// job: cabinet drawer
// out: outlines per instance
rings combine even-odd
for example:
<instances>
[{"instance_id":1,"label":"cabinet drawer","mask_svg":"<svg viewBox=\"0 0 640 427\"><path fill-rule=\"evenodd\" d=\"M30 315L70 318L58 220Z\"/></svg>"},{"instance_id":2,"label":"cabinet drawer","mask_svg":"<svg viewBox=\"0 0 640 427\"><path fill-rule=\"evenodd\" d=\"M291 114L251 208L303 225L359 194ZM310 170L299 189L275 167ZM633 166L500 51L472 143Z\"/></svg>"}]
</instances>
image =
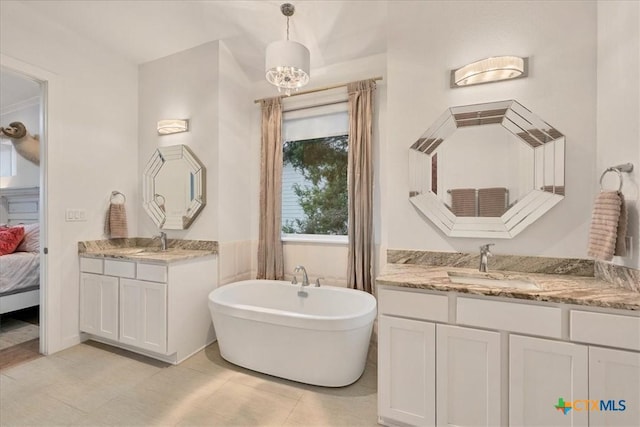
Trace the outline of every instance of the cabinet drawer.
<instances>
[{"instance_id":1,"label":"cabinet drawer","mask_svg":"<svg viewBox=\"0 0 640 427\"><path fill-rule=\"evenodd\" d=\"M167 267L163 265L149 264L138 263L137 266L137 279L142 280L149 281L167 283Z\"/></svg>"},{"instance_id":2,"label":"cabinet drawer","mask_svg":"<svg viewBox=\"0 0 640 427\"><path fill-rule=\"evenodd\" d=\"M129 278L135 278L135 270L136 270L134 262L121 261L109 260L105 260L104 265L104 274L114 276Z\"/></svg>"},{"instance_id":3,"label":"cabinet drawer","mask_svg":"<svg viewBox=\"0 0 640 427\"><path fill-rule=\"evenodd\" d=\"M481 327L555 338L561 338L561 309L554 307L547 307L524 304L464 298L457 298L457 323L467 325Z\"/></svg>"},{"instance_id":4,"label":"cabinet drawer","mask_svg":"<svg viewBox=\"0 0 640 427\"><path fill-rule=\"evenodd\" d=\"M640 350L640 318L629 316L590 312L572 310L570 314L570 340L589 343L635 350Z\"/></svg>"},{"instance_id":5,"label":"cabinet drawer","mask_svg":"<svg viewBox=\"0 0 640 427\"><path fill-rule=\"evenodd\" d=\"M383 314L444 322L448 322L448 297L444 295L436 295L423 293L412 291L400 291L380 289L378 293L378 306L379 314Z\"/></svg>"},{"instance_id":6,"label":"cabinet drawer","mask_svg":"<svg viewBox=\"0 0 640 427\"><path fill-rule=\"evenodd\" d=\"M86 272L98 274L103 274L103 259L90 258L80 257L80 272Z\"/></svg>"}]
</instances>

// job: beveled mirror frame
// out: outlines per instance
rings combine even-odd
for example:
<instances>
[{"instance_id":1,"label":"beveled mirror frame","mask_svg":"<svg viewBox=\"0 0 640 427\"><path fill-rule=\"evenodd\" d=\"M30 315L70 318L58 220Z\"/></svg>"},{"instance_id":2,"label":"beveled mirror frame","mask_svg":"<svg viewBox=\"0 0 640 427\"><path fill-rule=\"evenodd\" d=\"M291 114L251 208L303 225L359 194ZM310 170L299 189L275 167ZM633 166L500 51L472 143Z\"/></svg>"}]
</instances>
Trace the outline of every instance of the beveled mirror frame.
<instances>
[{"instance_id":1,"label":"beveled mirror frame","mask_svg":"<svg viewBox=\"0 0 640 427\"><path fill-rule=\"evenodd\" d=\"M448 236L455 237L488 238L512 238L543 215L564 198L564 175L565 137L560 132L514 100L493 102L449 108L410 148L410 189L409 198L412 204L442 231ZM533 179L534 187L526 195L509 207L501 217L457 217L447 205L431 189L433 154L437 154L437 148L459 128L466 127L499 124L523 143L533 149L534 163ZM441 168L447 166L437 165Z\"/></svg>"},{"instance_id":2,"label":"beveled mirror frame","mask_svg":"<svg viewBox=\"0 0 640 427\"><path fill-rule=\"evenodd\" d=\"M175 146L160 147L154 152L148 162L143 174L143 205L146 212L160 229L172 229L179 230L188 228L206 205L206 169L192 151L185 145L173 145ZM162 200L164 196L157 192L155 179L161 171L166 162L174 162L179 161L184 163L189 174L192 196L189 204L182 214L166 215Z\"/></svg>"}]
</instances>

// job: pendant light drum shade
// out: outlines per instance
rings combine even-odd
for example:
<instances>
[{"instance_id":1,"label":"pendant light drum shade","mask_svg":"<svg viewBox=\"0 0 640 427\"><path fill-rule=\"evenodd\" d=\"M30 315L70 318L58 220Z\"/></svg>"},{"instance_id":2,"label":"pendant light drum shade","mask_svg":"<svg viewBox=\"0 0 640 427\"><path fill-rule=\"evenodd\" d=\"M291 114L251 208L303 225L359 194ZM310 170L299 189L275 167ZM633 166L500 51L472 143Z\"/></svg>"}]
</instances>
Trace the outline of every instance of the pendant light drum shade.
<instances>
[{"instance_id":1,"label":"pendant light drum shade","mask_svg":"<svg viewBox=\"0 0 640 427\"><path fill-rule=\"evenodd\" d=\"M308 49L300 43L289 40L282 40L273 42L267 46L265 67L267 81L280 89L284 89L286 94L289 95L292 89L294 90L304 86L309 82L310 60L310 53Z\"/></svg>"}]
</instances>

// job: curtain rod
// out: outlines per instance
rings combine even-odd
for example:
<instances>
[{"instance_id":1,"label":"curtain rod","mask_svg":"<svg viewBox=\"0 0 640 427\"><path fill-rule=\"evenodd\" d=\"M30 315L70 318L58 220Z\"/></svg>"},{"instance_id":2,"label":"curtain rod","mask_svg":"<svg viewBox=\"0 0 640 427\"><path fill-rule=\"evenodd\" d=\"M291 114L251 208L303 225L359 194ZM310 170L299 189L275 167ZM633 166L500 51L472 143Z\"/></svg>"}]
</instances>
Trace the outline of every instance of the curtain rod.
<instances>
[{"instance_id":1,"label":"curtain rod","mask_svg":"<svg viewBox=\"0 0 640 427\"><path fill-rule=\"evenodd\" d=\"M327 86L322 87L299 92L295 92L290 95L280 95L279 98L286 98L318 92L342 87L346 87L349 83L342 83L344 84L339 84ZM361 79L364 80L371 80L378 81L383 79L382 75L369 79ZM263 98L254 100L254 103L259 103L263 100L270 99L271 97Z\"/></svg>"}]
</instances>

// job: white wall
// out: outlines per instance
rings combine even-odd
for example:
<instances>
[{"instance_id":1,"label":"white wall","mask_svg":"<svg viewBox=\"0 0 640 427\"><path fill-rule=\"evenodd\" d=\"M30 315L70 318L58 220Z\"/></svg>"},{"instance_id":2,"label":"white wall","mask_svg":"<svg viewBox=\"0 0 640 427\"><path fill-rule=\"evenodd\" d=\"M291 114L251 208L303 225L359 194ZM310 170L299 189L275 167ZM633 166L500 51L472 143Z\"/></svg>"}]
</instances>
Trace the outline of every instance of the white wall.
<instances>
[{"instance_id":1,"label":"white wall","mask_svg":"<svg viewBox=\"0 0 640 427\"><path fill-rule=\"evenodd\" d=\"M189 146L206 168L206 192L207 204L188 230L166 230L169 238L204 240L217 240L219 244L219 278L221 283L249 278L251 265L250 192L251 172L251 147L249 119L252 106L248 80L224 42L215 41L163 58L143 64L139 68L139 169L141 174L154 151L160 146L183 144ZM190 118L190 132L162 136L156 134L156 121L168 118ZM139 204L140 236L158 235L158 229Z\"/></svg>"},{"instance_id":2,"label":"white wall","mask_svg":"<svg viewBox=\"0 0 640 427\"><path fill-rule=\"evenodd\" d=\"M0 52L3 56L3 67L12 64L12 68L37 69L40 74L49 76L48 111L48 142L42 149L47 158L48 201L47 218L48 232L43 237L49 249L46 291L49 302L48 331L49 349L53 352L79 342L78 321L79 276L78 269L77 242L102 238L105 211L111 191L116 189L126 194L131 235L137 234L138 174L137 147L137 67L77 34L35 14L31 8L15 2L0 2ZM86 209L87 222L65 222L64 213L67 208Z\"/></svg>"},{"instance_id":3,"label":"white wall","mask_svg":"<svg viewBox=\"0 0 640 427\"><path fill-rule=\"evenodd\" d=\"M221 41L219 53L219 88L218 107L219 145L218 163L215 172L218 176L218 201L217 205L219 222L219 271L221 284L251 278L252 241L250 222L252 215L250 211L253 193L250 188L252 180L251 175L256 172L252 169L252 141L250 137L250 120L254 105L250 93L250 83L225 43Z\"/></svg>"},{"instance_id":4,"label":"white wall","mask_svg":"<svg viewBox=\"0 0 640 427\"><path fill-rule=\"evenodd\" d=\"M0 177L0 188L15 188L38 187L40 179L40 170L39 166L27 160L15 152L16 160L16 175L9 177ZM9 123L16 121L23 122L31 134L36 135L39 133L40 125L40 107L39 100L33 99L34 102L26 106L17 108L8 108L0 114L0 123L4 126L8 126Z\"/></svg>"},{"instance_id":5,"label":"white wall","mask_svg":"<svg viewBox=\"0 0 640 427\"><path fill-rule=\"evenodd\" d=\"M625 1L598 1L598 70L597 91L598 100L597 119L597 163L596 172L591 180L598 187L600 174L608 167L629 162L635 164L633 173L624 175L624 184L622 189L628 208L629 218L627 234L632 237L632 251L628 257L615 257L613 263L640 269L640 232L639 228L640 196L640 81L640 3ZM616 174L610 172L605 178L604 185L606 189L617 188L618 182Z\"/></svg>"},{"instance_id":6,"label":"white wall","mask_svg":"<svg viewBox=\"0 0 640 427\"><path fill-rule=\"evenodd\" d=\"M142 191L142 174L149 159L158 147L182 144L187 145L199 159L206 169L206 196L207 204L188 230L166 230L168 238L211 240L218 240L218 173L217 169L218 159L218 66L219 42L211 42L139 66L139 103L138 118L139 136L138 147L139 161L137 166L139 171L138 190ZM190 119L189 132L161 136L157 134L157 121L163 119ZM150 237L158 234L159 230L144 210L141 201L138 206L140 236Z\"/></svg>"},{"instance_id":7,"label":"white wall","mask_svg":"<svg viewBox=\"0 0 640 427\"><path fill-rule=\"evenodd\" d=\"M485 239L448 238L414 209L408 200L409 180L407 169L409 147L442 113L447 107L493 101L515 99L565 134L567 138L566 198L539 220L513 239L496 241L495 253L566 257L586 257L587 238L595 171L596 51L596 4L591 2L516 2L436 1L422 2L404 1L395 3L389 8L387 121L388 125L382 214L383 222L387 228L385 246L389 248L446 251L476 252ZM505 82L454 89L449 89L449 70L486 57L510 54L530 57L530 74L528 78Z\"/></svg>"}]
</instances>

